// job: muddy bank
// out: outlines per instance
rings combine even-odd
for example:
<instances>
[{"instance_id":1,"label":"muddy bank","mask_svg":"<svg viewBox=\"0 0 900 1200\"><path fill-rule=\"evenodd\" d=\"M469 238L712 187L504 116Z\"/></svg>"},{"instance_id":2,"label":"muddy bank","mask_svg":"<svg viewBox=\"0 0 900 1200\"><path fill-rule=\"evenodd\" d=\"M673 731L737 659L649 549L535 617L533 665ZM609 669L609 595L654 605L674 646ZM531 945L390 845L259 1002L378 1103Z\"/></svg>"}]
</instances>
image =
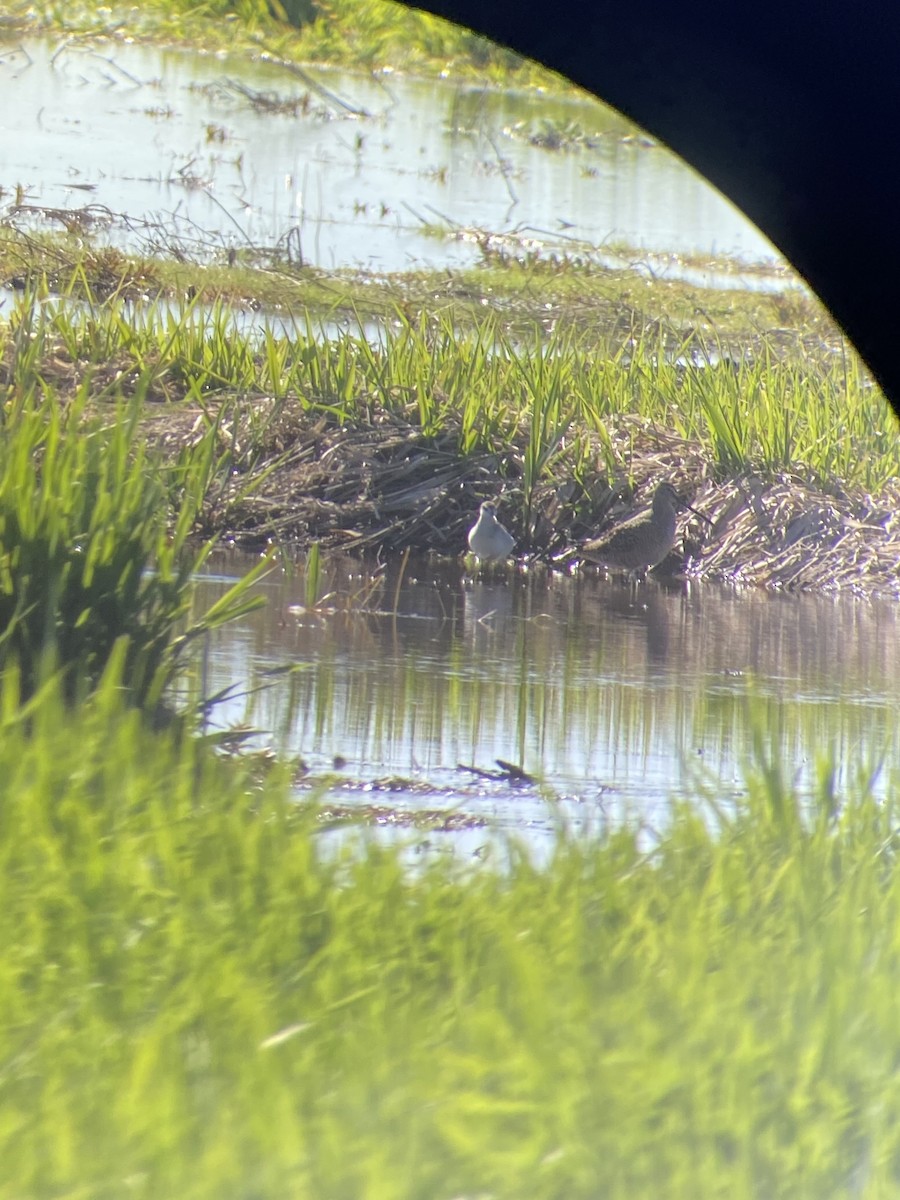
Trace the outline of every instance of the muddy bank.
<instances>
[{"instance_id":1,"label":"muddy bank","mask_svg":"<svg viewBox=\"0 0 900 1200\"><path fill-rule=\"evenodd\" d=\"M528 495L524 485L524 445L512 445L503 453L460 457L454 429L436 438L385 414L365 428L349 428L285 405L269 436L269 447L207 499L198 534L250 549L274 542L300 553L316 542L324 549L392 554L407 549L456 557L466 551L466 535L483 499L498 499L500 518L517 539L516 560L567 571L580 568L580 546L647 505L656 483L667 478L710 520L708 526L688 513L674 551L658 570L759 587L851 592L863 595L900 595L900 486L890 486L878 496L831 481L827 486L797 473L766 476L749 471L723 479L698 447L646 422L624 417L611 431L613 448L624 467L620 475L607 473L598 439L595 471L577 478L563 454L553 478L539 482ZM148 417L147 434L168 458L204 434L206 417L199 409L166 410ZM238 446L250 433L243 418L219 425L223 445Z\"/></svg>"}]
</instances>

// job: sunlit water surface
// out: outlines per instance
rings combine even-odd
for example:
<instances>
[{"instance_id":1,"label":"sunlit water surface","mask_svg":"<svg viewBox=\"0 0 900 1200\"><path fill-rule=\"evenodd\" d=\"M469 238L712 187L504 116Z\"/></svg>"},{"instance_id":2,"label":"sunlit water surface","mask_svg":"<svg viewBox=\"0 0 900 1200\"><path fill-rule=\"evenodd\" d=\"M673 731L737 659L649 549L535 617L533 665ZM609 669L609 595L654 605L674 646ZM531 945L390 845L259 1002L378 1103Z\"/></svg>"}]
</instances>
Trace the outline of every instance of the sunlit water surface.
<instances>
[{"instance_id":1,"label":"sunlit water surface","mask_svg":"<svg viewBox=\"0 0 900 1200\"><path fill-rule=\"evenodd\" d=\"M593 99L482 89L459 81L357 76L311 69L305 81L272 63L110 42L30 38L0 46L0 159L4 167L0 214L26 226L30 220L61 231L72 211L88 209L94 234L133 249L206 257L232 249L278 247L293 260L329 269L348 267L384 271L471 264L481 260L478 230L511 236L513 250L602 255L621 244L646 253L729 257L746 264L776 263L774 248L731 204L669 151L637 135L616 113ZM721 277L730 286L767 285L756 272ZM646 263L657 275L689 269L661 257ZM296 104L292 112L260 107L249 98L261 94L274 104ZM538 141L562 132L564 148L548 149ZM780 264L775 283L784 287L786 273Z\"/></svg>"},{"instance_id":2,"label":"sunlit water surface","mask_svg":"<svg viewBox=\"0 0 900 1200\"><path fill-rule=\"evenodd\" d=\"M768 758L806 800L814 796L825 768L833 768L837 795L856 790L864 777L882 792L897 765L900 688L900 630L895 603L730 590L723 587L651 580L637 587L593 573L574 578L506 569L493 577L474 577L454 562L389 565L379 589L369 594L367 572L351 559L330 559L321 586L334 593L317 611L306 610L303 571L290 579L279 570L260 585L268 605L214 636L203 661L205 693L233 687L236 693L213 714L216 727L245 722L261 732L251 742L302 757L312 777L329 776L326 797L337 806L371 805L387 811L452 810L477 824L452 838L474 852L488 839L479 819L539 843L561 817L579 829L632 816L655 828L667 820L673 798L695 802L705 795L728 807L744 793L748 768ZM200 583L201 604L220 595L247 566L242 557L222 555ZM526 770L535 783L490 777L498 758ZM247 698L246 689L263 682L268 685Z\"/></svg>"}]
</instances>

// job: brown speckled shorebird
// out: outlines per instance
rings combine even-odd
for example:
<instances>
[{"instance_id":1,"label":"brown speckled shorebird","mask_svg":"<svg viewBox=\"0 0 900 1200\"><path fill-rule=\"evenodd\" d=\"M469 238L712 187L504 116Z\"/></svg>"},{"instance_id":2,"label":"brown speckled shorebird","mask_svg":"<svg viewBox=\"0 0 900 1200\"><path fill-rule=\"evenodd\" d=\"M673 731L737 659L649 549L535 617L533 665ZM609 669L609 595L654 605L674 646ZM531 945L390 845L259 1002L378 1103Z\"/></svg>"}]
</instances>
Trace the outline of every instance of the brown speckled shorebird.
<instances>
[{"instance_id":1,"label":"brown speckled shorebird","mask_svg":"<svg viewBox=\"0 0 900 1200\"><path fill-rule=\"evenodd\" d=\"M482 562L498 561L507 557L515 544L515 540L496 518L496 504L492 501L485 501L480 507L478 519L468 534L468 543L471 551Z\"/></svg>"},{"instance_id":2,"label":"brown speckled shorebird","mask_svg":"<svg viewBox=\"0 0 900 1200\"><path fill-rule=\"evenodd\" d=\"M675 541L677 512L687 509L704 520L709 520L682 499L670 483L661 481L654 492L651 515L630 519L607 534L584 544L580 551L582 557L612 569L632 573L643 572L659 564L671 550Z\"/></svg>"}]
</instances>

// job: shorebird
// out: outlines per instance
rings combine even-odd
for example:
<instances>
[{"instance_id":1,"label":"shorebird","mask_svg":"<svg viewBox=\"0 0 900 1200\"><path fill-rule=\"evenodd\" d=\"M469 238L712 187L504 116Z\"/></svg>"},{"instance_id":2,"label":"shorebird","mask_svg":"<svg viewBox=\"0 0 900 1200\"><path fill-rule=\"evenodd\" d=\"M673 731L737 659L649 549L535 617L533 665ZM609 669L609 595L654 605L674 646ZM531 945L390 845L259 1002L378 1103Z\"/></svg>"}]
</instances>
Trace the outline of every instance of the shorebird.
<instances>
[{"instance_id":1,"label":"shorebird","mask_svg":"<svg viewBox=\"0 0 900 1200\"><path fill-rule=\"evenodd\" d=\"M468 543L471 551L481 562L497 561L506 558L515 544L515 540L496 518L496 502L486 501L481 504L477 521L468 534Z\"/></svg>"},{"instance_id":2,"label":"shorebird","mask_svg":"<svg viewBox=\"0 0 900 1200\"><path fill-rule=\"evenodd\" d=\"M605 535L584 544L579 551L584 558L613 569L631 573L645 571L659 564L671 550L675 541L677 512L687 509L708 522L706 517L681 498L669 482L661 482L654 491L651 515L630 519Z\"/></svg>"}]
</instances>

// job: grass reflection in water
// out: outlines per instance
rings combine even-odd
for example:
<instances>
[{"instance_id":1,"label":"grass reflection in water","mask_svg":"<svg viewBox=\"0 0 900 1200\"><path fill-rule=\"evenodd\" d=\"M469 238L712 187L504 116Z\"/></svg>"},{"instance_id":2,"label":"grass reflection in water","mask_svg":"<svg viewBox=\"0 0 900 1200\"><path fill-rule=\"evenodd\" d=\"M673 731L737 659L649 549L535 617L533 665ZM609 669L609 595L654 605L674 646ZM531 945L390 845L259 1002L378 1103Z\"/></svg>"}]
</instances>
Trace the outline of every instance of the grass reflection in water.
<instances>
[{"instance_id":1,"label":"grass reflection in water","mask_svg":"<svg viewBox=\"0 0 900 1200\"><path fill-rule=\"evenodd\" d=\"M739 795L742 764L755 748L747 708L752 700L767 748L782 756L801 795L813 794L821 756L876 763L891 749L900 651L896 615L890 602L840 602L819 597L782 597L652 581L637 588L585 574L578 578L510 571L500 579L470 578L457 563L409 563L400 583L386 570L380 598L369 589L369 611L288 611L303 580L270 583L268 608L249 616L236 636L222 634L211 657L211 690L266 665L302 664L287 687L271 689L258 697L250 723L275 732L286 751L303 756L315 778L339 753L347 762L344 783L398 776L442 790L447 806L463 795L472 816L497 818L503 827L553 829L558 811L547 809L548 794L576 821L613 817L635 810L654 821L674 797L691 798L702 783L727 802ZM490 788L473 802L459 764L492 769L497 758L516 764L542 781L536 789ZM360 565L353 560L328 559L326 593L358 592ZM842 647L840 679L835 678L834 646ZM402 805L418 803L412 785Z\"/></svg>"}]
</instances>

